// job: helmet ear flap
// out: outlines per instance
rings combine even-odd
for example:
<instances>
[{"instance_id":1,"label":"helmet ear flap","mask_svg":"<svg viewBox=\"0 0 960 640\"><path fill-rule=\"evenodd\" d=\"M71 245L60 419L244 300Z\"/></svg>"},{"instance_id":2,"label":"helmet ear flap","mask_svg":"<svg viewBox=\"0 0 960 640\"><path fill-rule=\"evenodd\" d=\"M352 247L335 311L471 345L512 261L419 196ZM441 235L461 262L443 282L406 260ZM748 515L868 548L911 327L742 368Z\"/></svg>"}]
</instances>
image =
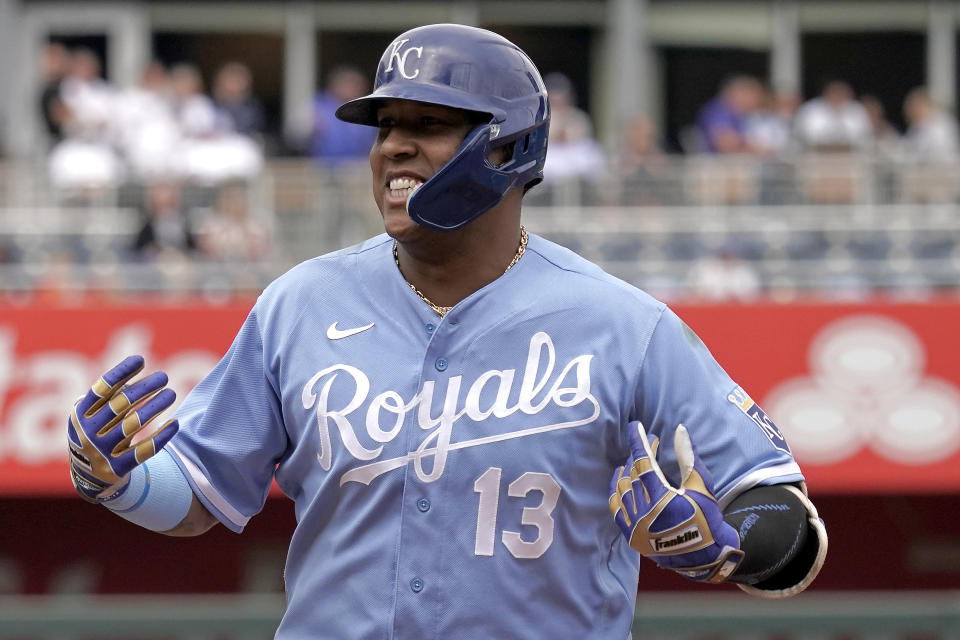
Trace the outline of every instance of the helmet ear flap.
<instances>
[{"instance_id":1,"label":"helmet ear flap","mask_svg":"<svg viewBox=\"0 0 960 640\"><path fill-rule=\"evenodd\" d=\"M502 162L493 166L501 170L520 171L529 171L532 167L541 172L545 153L547 129L547 122L542 122L537 125L526 130L517 135L511 140L495 148L505 149L506 156Z\"/></svg>"},{"instance_id":2,"label":"helmet ear flap","mask_svg":"<svg viewBox=\"0 0 960 640\"><path fill-rule=\"evenodd\" d=\"M514 157L529 167L521 173L527 178L523 184L524 194L543 180L543 168L545 161L547 149L549 125L549 119L546 119L524 135L520 141L515 145Z\"/></svg>"},{"instance_id":3,"label":"helmet ear flap","mask_svg":"<svg viewBox=\"0 0 960 640\"><path fill-rule=\"evenodd\" d=\"M541 181L548 130L548 121L544 121L494 146L490 135L497 125L492 124L481 125L468 134L452 158L409 197L407 204L408 213L415 222L436 230L447 231L460 228L498 204L509 190L522 186L524 193ZM499 149L508 150L509 158L499 166L494 164L492 156Z\"/></svg>"},{"instance_id":4,"label":"helmet ear flap","mask_svg":"<svg viewBox=\"0 0 960 640\"><path fill-rule=\"evenodd\" d=\"M502 161L493 165L497 168L502 168L509 162L518 157L523 157L529 153L532 136L531 132L528 132L507 143L495 149L503 149L505 156Z\"/></svg>"},{"instance_id":5,"label":"helmet ear flap","mask_svg":"<svg viewBox=\"0 0 960 640\"><path fill-rule=\"evenodd\" d=\"M412 193L407 202L409 216L417 223L436 230L445 231L455 230L465 225L497 204L515 180L514 176L493 166L489 155L494 151L490 144L490 133L493 125L488 124L478 127L468 134L454 156L421 186Z\"/></svg>"},{"instance_id":6,"label":"helmet ear flap","mask_svg":"<svg viewBox=\"0 0 960 640\"><path fill-rule=\"evenodd\" d=\"M522 175L525 180L525 186L531 187L542 181L542 174L545 161L548 139L548 130L549 120L544 120L522 134L514 144L513 157L515 164L511 170Z\"/></svg>"}]
</instances>

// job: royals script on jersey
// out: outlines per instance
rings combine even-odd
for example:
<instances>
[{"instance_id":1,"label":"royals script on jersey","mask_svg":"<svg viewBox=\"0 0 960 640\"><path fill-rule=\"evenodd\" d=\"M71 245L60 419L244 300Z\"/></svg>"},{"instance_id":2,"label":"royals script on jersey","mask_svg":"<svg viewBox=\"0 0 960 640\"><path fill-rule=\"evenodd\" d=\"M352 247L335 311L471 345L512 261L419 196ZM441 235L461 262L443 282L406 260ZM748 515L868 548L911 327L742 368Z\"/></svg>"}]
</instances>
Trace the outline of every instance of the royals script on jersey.
<instances>
[{"instance_id":1,"label":"royals script on jersey","mask_svg":"<svg viewBox=\"0 0 960 640\"><path fill-rule=\"evenodd\" d=\"M754 485L803 479L778 430L744 412L746 394L725 374L694 334L665 306L564 249L532 234L525 255L512 270L463 301L441 320L409 288L394 264L388 236L304 263L277 280L261 296L222 362L188 397L178 413L182 427L169 447L201 501L228 527L237 532L263 507L273 477L295 504L297 522L285 568L288 606L276 637L326 639L571 638L607 640L629 636L640 561L619 534L607 508L609 477L628 455L626 424L635 419L670 443L676 424L685 424L716 481L721 504ZM675 459L662 462L668 475L678 473Z\"/></svg>"}]
</instances>

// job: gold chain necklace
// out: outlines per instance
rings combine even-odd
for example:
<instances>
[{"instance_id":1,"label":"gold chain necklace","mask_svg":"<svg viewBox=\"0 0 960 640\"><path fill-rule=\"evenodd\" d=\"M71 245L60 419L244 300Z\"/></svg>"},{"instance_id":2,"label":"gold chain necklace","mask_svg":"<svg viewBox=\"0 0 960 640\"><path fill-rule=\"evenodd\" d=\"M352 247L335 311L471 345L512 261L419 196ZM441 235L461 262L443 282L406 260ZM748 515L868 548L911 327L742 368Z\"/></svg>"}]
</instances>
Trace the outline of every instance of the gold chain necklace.
<instances>
[{"instance_id":1,"label":"gold chain necklace","mask_svg":"<svg viewBox=\"0 0 960 640\"><path fill-rule=\"evenodd\" d=\"M413 284L406 280L405 276L403 277L412 291L436 313L442 318L453 308L450 306L445 306L437 305L428 298ZM520 226L521 237L519 245L516 253L504 271L504 274L511 269L520 259L524 255L528 240L528 235L524 225ZM401 274L398 251L398 244L395 240L393 247L393 254L396 265Z\"/></svg>"}]
</instances>

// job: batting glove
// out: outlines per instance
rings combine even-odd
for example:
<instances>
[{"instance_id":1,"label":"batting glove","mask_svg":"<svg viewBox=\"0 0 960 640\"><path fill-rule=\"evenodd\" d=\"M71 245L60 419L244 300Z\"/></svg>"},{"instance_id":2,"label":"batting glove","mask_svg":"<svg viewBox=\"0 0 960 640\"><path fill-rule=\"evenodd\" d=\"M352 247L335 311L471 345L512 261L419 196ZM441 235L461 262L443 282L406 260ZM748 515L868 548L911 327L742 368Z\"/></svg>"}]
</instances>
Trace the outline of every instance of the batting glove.
<instances>
[{"instance_id":1,"label":"batting glove","mask_svg":"<svg viewBox=\"0 0 960 640\"><path fill-rule=\"evenodd\" d=\"M140 356L130 356L100 377L84 397L77 401L68 419L68 440L71 478L78 493L89 502L102 503L120 496L127 488L127 476L131 470L157 453L178 432L177 420L168 420L161 428L144 438L150 422L175 401L176 394L165 386L169 380L164 372L155 372L128 386L128 382L144 368L144 359ZM140 434L137 443L132 442Z\"/></svg>"},{"instance_id":2,"label":"batting glove","mask_svg":"<svg viewBox=\"0 0 960 640\"><path fill-rule=\"evenodd\" d=\"M736 570L743 558L739 537L735 529L724 521L721 510L714 495L712 477L698 456L685 427L681 424L676 429L674 448L681 471L680 488L675 488L666 479L656 459L659 440L649 441L642 425L638 423L629 430L630 459L625 466L619 467L611 480L609 506L616 522L631 547L663 568L671 569L692 580L707 582L723 582Z\"/></svg>"}]
</instances>

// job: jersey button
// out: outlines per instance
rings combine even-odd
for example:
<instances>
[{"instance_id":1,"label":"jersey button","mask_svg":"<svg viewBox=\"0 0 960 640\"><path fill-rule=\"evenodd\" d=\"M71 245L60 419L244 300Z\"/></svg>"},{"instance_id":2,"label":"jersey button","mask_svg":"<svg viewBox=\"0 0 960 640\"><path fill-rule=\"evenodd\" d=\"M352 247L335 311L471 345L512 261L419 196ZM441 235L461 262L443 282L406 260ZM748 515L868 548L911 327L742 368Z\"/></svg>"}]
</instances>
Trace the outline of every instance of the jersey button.
<instances>
[{"instance_id":1,"label":"jersey button","mask_svg":"<svg viewBox=\"0 0 960 640\"><path fill-rule=\"evenodd\" d=\"M423 590L424 586L423 580L417 577L410 580L410 586L411 590L415 593L419 593Z\"/></svg>"},{"instance_id":2,"label":"jersey button","mask_svg":"<svg viewBox=\"0 0 960 640\"><path fill-rule=\"evenodd\" d=\"M431 503L429 499L425 498L421 498L416 502L418 510L425 513L430 509Z\"/></svg>"},{"instance_id":3,"label":"jersey button","mask_svg":"<svg viewBox=\"0 0 960 640\"><path fill-rule=\"evenodd\" d=\"M435 368L439 371L445 371L448 367L448 361L443 358L438 358L435 362Z\"/></svg>"},{"instance_id":4,"label":"jersey button","mask_svg":"<svg viewBox=\"0 0 960 640\"><path fill-rule=\"evenodd\" d=\"M435 324L429 323L425 325L425 329L428 334L429 334L433 333L436 328Z\"/></svg>"}]
</instances>

